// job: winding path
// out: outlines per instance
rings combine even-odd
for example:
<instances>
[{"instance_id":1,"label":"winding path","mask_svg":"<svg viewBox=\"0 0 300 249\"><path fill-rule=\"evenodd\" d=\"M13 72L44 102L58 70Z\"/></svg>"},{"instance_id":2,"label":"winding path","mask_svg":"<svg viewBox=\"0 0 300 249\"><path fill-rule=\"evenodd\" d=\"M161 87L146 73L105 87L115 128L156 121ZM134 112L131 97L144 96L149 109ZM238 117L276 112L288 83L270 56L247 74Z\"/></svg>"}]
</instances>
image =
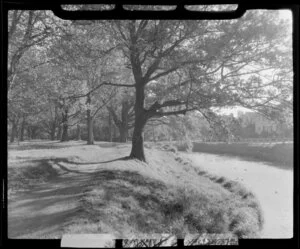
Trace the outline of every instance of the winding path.
<instances>
[{"instance_id":1,"label":"winding path","mask_svg":"<svg viewBox=\"0 0 300 249\"><path fill-rule=\"evenodd\" d=\"M293 171L284 169L277 168L269 164L262 162L247 161L237 157L225 156L203 153L198 153L188 154L184 153L193 163L193 165L211 173L216 175L223 176L229 179L237 181L241 183L255 194L260 202L262 208L265 221L263 230L260 238L293 238Z\"/></svg>"}]
</instances>

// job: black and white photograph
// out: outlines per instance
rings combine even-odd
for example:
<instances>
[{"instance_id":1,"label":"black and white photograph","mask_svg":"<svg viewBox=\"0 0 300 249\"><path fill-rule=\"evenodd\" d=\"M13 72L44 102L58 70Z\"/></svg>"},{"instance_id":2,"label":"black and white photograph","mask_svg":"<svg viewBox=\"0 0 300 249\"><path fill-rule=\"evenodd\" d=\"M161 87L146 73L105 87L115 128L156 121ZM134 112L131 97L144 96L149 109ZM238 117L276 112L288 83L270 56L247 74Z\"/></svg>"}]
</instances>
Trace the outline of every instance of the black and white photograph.
<instances>
[{"instance_id":1,"label":"black and white photograph","mask_svg":"<svg viewBox=\"0 0 300 249\"><path fill-rule=\"evenodd\" d=\"M114 247L114 239L122 239L124 247L176 246L177 239L185 239L185 246L201 241L215 243L229 239L290 239L294 237L294 201L294 108L293 102L294 80L293 53L293 17L291 9L248 9L241 17L222 19L142 19L65 19L58 16L51 9L15 9L8 10L7 23L7 230L9 239L62 239L65 235L75 245L73 237L100 234L107 240L102 247ZM61 4L62 11L73 13L77 11L107 13L115 8L115 4ZM238 9L236 4L213 5L184 5L189 12L229 12ZM123 5L124 11L173 11L176 5ZM134 244L135 238L145 238Z\"/></svg>"}]
</instances>

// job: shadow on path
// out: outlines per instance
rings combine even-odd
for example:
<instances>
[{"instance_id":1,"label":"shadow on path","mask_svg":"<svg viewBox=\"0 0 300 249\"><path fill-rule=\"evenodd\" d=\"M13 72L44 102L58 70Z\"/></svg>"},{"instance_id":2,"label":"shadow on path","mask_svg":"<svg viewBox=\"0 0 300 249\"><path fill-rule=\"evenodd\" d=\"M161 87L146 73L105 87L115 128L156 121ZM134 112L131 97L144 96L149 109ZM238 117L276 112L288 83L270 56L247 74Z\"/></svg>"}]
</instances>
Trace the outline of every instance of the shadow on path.
<instances>
[{"instance_id":1,"label":"shadow on path","mask_svg":"<svg viewBox=\"0 0 300 249\"><path fill-rule=\"evenodd\" d=\"M8 234L9 238L16 238L20 237L33 238L51 237L55 234L61 235L67 232L65 229L81 218L85 218L92 219L99 216L99 206L94 207L83 201L93 190L98 189L105 193L105 197L96 196L102 203L101 209L109 209L112 201L118 203L121 198L130 196L136 200L141 207L152 212L150 203L157 206L160 203L156 192L164 188L164 185L159 182L148 179L135 172L116 170L100 170L88 173L81 172L80 170L71 170L59 163L68 161L59 158L54 160L49 159L35 160L36 166L46 170L54 170L52 166L51 161L60 167L66 173L53 175L47 182L37 184L32 186L25 191L17 193L8 199ZM130 212L130 204L124 203L124 209ZM144 187L146 192L140 192L139 185ZM147 230L147 223L141 221ZM110 161L121 160L125 158L119 158ZM106 223L110 224L109 217ZM106 216L100 219L106 219ZM139 217L137 218L143 220Z\"/></svg>"},{"instance_id":2,"label":"shadow on path","mask_svg":"<svg viewBox=\"0 0 300 249\"><path fill-rule=\"evenodd\" d=\"M114 159L104 161L96 162L77 162L71 161L66 158L61 158L51 159L57 164L59 164L61 162L72 164L79 165L88 165L103 164L118 161L125 160L129 160L131 159L127 156L123 157L122 157ZM79 173L81 173L76 171L70 170L69 170L63 166L59 166L63 169L67 170L71 172Z\"/></svg>"},{"instance_id":3,"label":"shadow on path","mask_svg":"<svg viewBox=\"0 0 300 249\"><path fill-rule=\"evenodd\" d=\"M24 235L29 235L36 234L47 235L49 230L55 229L57 233L62 232L64 227L71 222L73 218L80 216L82 209L79 204L79 199L82 195L83 188L87 186L90 179L90 177L81 178L77 176L64 181L64 182L57 181L37 186L28 191L18 194L8 202L8 234L9 238L12 238Z\"/></svg>"},{"instance_id":4,"label":"shadow on path","mask_svg":"<svg viewBox=\"0 0 300 249\"><path fill-rule=\"evenodd\" d=\"M55 142L40 143L27 143L16 145L18 144L10 144L9 143L8 148L13 151L34 150L38 150L51 149L57 149L68 148L76 146L83 146L83 144L66 144L59 141L53 141Z\"/></svg>"}]
</instances>

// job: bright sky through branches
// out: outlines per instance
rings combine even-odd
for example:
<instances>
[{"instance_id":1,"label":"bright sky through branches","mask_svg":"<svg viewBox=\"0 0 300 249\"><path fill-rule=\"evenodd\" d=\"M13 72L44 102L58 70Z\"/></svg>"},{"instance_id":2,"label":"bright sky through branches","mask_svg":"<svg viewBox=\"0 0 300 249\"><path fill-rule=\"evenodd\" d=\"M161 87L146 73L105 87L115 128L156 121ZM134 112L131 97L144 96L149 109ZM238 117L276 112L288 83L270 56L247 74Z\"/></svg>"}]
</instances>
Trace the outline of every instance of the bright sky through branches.
<instances>
[{"instance_id":1,"label":"bright sky through branches","mask_svg":"<svg viewBox=\"0 0 300 249\"><path fill-rule=\"evenodd\" d=\"M253 111L243 107L238 107L239 106L235 107L219 108L218 108L217 112L218 112L221 114L229 115L232 114L236 117L238 114L238 112L253 112ZM290 30L290 34L292 34L292 11L287 9L281 9L283 10L278 10L279 14L279 18L283 20L287 21L291 24L288 26ZM265 75L265 79L268 79L268 75Z\"/></svg>"}]
</instances>

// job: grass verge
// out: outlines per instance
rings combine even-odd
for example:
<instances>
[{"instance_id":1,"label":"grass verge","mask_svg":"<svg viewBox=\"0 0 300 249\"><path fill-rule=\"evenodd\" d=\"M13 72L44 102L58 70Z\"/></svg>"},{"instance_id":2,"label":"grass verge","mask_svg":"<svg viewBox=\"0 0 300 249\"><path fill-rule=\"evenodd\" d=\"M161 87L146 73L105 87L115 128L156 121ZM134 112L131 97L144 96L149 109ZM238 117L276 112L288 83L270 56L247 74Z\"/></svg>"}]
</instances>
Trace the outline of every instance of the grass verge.
<instances>
[{"instance_id":1,"label":"grass verge","mask_svg":"<svg viewBox=\"0 0 300 249\"><path fill-rule=\"evenodd\" d=\"M45 210L49 212L49 222L54 223L50 216L55 215L57 203L56 198L60 198L60 210L66 210L61 218L60 233L110 233L119 238L126 238L139 235L158 233L171 233L183 238L187 233L230 233L243 237L258 237L262 224L262 215L256 200L254 196L234 183L222 178L211 177L206 173L197 172L188 162L176 155L176 151L161 151L154 149L146 149L148 164L143 163L136 160L110 160L117 156L126 156L130 150L130 145L117 147L96 145L92 146L81 145L77 143L76 147L68 146L61 151L49 148L45 151L40 150L28 152L15 150L10 154L8 172L9 189L23 178L25 182L18 187L25 189L29 182L33 183L35 187L27 192L32 210L38 202L44 203L43 198L50 201ZM62 198L63 191L70 196L75 194L75 189L78 196L78 204L76 216L68 212ZM28 219L30 229L22 237L34 238L35 234L43 228L32 225L34 218ZM45 222L41 225L47 230L47 238L51 238L50 225ZM48 190L39 191L40 181L49 185ZM20 200L24 203L22 193L12 201ZM50 191L52 181L55 180L54 190ZM80 176L80 187L76 186ZM10 218L19 211L14 210ZM26 216L24 209L19 210ZM36 237L44 236L39 233ZM44 210L39 208L41 214Z\"/></svg>"}]
</instances>

